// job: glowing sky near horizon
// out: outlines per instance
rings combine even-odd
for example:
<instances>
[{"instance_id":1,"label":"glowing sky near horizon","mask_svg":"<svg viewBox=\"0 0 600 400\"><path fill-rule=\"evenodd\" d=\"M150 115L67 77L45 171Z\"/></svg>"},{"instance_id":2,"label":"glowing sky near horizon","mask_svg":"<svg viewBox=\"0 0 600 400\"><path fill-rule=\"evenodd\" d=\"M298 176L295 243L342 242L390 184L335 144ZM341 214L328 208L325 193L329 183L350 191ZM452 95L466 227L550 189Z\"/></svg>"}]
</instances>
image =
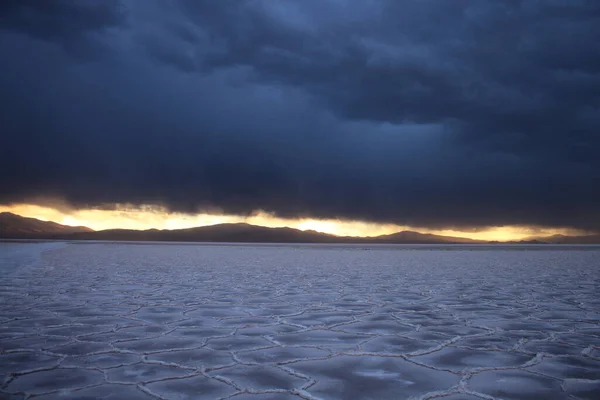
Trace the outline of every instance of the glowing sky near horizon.
<instances>
[{"instance_id":1,"label":"glowing sky near horizon","mask_svg":"<svg viewBox=\"0 0 600 400\"><path fill-rule=\"evenodd\" d=\"M109 210L99 209L71 209L63 207L56 208L32 204L12 204L10 205L0 205L0 212L10 212L23 216L73 226L86 226L95 230L114 229L180 229L226 223L245 223L269 227L288 227L303 230L310 230L342 236L375 236L393 233L404 230L409 230L440 235L487 240L496 240L500 241L519 240L533 236L544 236L556 234L583 234L578 231L560 228L545 228L521 226L502 226L490 227L476 231L444 230L434 230L425 228L347 220L302 218L298 219L290 219L280 218L260 210L249 216L227 215L203 213L194 214L174 213L160 207L151 206L137 207L121 205Z\"/></svg>"}]
</instances>

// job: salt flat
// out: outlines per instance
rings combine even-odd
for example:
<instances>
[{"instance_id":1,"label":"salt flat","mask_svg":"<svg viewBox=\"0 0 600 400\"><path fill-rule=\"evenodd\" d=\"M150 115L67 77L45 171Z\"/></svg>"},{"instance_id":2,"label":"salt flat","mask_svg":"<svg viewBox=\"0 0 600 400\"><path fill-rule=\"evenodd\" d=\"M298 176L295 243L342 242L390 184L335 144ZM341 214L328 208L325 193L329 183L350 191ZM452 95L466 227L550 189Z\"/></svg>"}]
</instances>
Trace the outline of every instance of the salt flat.
<instances>
[{"instance_id":1,"label":"salt flat","mask_svg":"<svg viewBox=\"0 0 600 400\"><path fill-rule=\"evenodd\" d=\"M584 247L371 246L122 244L108 243L0 243L0 399L140 399L445 399L600 399L600 248Z\"/></svg>"}]
</instances>

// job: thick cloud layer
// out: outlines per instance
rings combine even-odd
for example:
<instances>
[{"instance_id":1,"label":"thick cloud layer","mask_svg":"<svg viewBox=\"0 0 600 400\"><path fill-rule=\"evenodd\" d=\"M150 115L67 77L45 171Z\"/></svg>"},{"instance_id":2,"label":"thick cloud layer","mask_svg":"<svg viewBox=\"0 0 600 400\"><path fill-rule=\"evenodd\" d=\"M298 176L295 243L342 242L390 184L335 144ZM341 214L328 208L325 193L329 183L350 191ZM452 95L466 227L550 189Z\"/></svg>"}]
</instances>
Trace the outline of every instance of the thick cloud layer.
<instances>
[{"instance_id":1,"label":"thick cloud layer","mask_svg":"<svg viewBox=\"0 0 600 400\"><path fill-rule=\"evenodd\" d=\"M508 224L574 227L600 231L600 4L595 0L504 0L441 1L265 0L94 1L60 0L50 2L18 0L0 4L1 87L0 203L24 201L41 196L61 198L80 208L116 203L159 204L181 212L211 208L242 214L261 209L283 216L335 217L390 222L431 228L458 227L462 229Z\"/></svg>"}]
</instances>

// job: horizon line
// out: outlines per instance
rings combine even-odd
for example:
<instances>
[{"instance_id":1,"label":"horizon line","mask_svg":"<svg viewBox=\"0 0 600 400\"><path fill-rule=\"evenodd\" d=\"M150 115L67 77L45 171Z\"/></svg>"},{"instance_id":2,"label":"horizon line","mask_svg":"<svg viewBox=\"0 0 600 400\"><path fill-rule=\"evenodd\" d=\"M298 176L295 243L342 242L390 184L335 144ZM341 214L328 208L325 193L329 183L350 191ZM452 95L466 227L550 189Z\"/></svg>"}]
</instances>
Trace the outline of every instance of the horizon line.
<instances>
[{"instance_id":1,"label":"horizon line","mask_svg":"<svg viewBox=\"0 0 600 400\"><path fill-rule=\"evenodd\" d=\"M485 242L513 242L539 240L559 235L570 237L579 236L595 236L596 232L578 232L574 230L507 226L495 227L502 235L494 235L495 231L471 232L448 230L436 230L390 224L379 224L361 221L294 219L277 218L262 211L247 217L228 215L204 214L191 215L168 213L160 209L152 211L138 209L102 210L95 209L83 210L71 210L65 213L53 208L28 204L0 206L0 212L6 212L23 217L51 222L70 227L84 227L96 232L113 230L144 231L168 231L185 230L222 225L243 225L266 228L287 228L292 230L322 234L334 237L363 239L374 238L406 232L443 237L452 239ZM86 223L100 221L100 224Z\"/></svg>"}]
</instances>

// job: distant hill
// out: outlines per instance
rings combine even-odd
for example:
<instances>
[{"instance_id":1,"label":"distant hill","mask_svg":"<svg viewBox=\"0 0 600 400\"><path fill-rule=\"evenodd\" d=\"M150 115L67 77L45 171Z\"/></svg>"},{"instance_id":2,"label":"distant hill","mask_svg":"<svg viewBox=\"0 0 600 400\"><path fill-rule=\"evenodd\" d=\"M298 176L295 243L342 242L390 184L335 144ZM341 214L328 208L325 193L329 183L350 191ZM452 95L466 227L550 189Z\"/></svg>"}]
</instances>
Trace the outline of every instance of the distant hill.
<instances>
[{"instance_id":1,"label":"distant hill","mask_svg":"<svg viewBox=\"0 0 600 400\"><path fill-rule=\"evenodd\" d=\"M271 228L241 223L222 224L185 229L165 230L154 229L142 230L115 229L96 231L86 227L72 227L25 217L5 212L0 214L0 238L32 239L82 240L137 241L217 242L278 243L352 243L377 244L490 244L503 242L493 242L407 231L373 237L358 237L338 236L312 231L306 231L290 228ZM538 244L550 243L555 244L600 244L600 235L592 236L571 236L555 235L544 238L530 238L522 241L505 243Z\"/></svg>"},{"instance_id":2,"label":"distant hill","mask_svg":"<svg viewBox=\"0 0 600 400\"><path fill-rule=\"evenodd\" d=\"M411 231L402 231L396 233L378 236L374 238L378 243L404 243L419 244L421 243L425 244L430 243L461 243L465 244L478 243L484 243L486 242L467 238L456 237L427 234Z\"/></svg>"},{"instance_id":3,"label":"distant hill","mask_svg":"<svg viewBox=\"0 0 600 400\"><path fill-rule=\"evenodd\" d=\"M327 243L338 242L338 237L316 232L311 232L288 228L271 228L240 223L222 224L185 229L165 230L152 229L148 230L135 230L115 229L92 232L82 232L70 235L71 239L88 240L115 240L138 241L171 241L194 242L256 242L267 243L271 242L308 243Z\"/></svg>"},{"instance_id":4,"label":"distant hill","mask_svg":"<svg viewBox=\"0 0 600 400\"><path fill-rule=\"evenodd\" d=\"M0 218L0 238L82 240L135 241L170 241L193 242L238 242L261 243L355 243L422 244L467 243L485 243L470 239L450 237L407 231L375 237L342 237L318 232L310 230L306 231L290 228L272 228L239 223L222 224L185 229L165 230L152 229L148 230L137 230L115 229L96 231L85 227L72 227L20 216L10 213L1 213Z\"/></svg>"},{"instance_id":5,"label":"distant hill","mask_svg":"<svg viewBox=\"0 0 600 400\"><path fill-rule=\"evenodd\" d=\"M600 235L571 236L558 234L553 236L531 238L531 240L540 242L548 244L600 244Z\"/></svg>"},{"instance_id":6,"label":"distant hill","mask_svg":"<svg viewBox=\"0 0 600 400\"><path fill-rule=\"evenodd\" d=\"M396 243L416 244L471 243L480 243L477 241L469 239L440 236L407 231L394 234L375 237L343 237L312 231L306 231L290 228L273 228L251 225L243 223L235 223L231 224L221 224L187 229L167 230L159 230L155 229L139 231L118 229L93 232L84 232L71 235L72 239L89 240L116 240L139 241L170 241L193 242L243 242L266 243Z\"/></svg>"},{"instance_id":7,"label":"distant hill","mask_svg":"<svg viewBox=\"0 0 600 400\"><path fill-rule=\"evenodd\" d=\"M43 221L33 218L27 218L8 212L2 212L0 215L0 237L7 238L37 237L41 236L63 234L69 234L85 232L94 232L89 228L80 226L76 227L63 225L53 222Z\"/></svg>"}]
</instances>

